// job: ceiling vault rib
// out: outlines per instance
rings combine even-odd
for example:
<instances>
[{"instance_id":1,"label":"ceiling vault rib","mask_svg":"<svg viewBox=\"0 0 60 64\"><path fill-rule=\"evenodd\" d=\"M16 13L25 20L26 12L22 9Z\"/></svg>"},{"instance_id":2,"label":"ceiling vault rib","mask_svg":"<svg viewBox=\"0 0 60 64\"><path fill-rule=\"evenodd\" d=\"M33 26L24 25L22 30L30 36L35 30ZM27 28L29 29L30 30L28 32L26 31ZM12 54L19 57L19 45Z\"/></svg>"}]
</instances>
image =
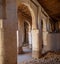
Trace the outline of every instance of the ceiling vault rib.
<instances>
[{"instance_id":1,"label":"ceiling vault rib","mask_svg":"<svg viewBox=\"0 0 60 64\"><path fill-rule=\"evenodd\" d=\"M51 18L57 20L55 21L59 21L60 19L60 15L59 17L60 13L60 0L37 0L40 4L45 10Z\"/></svg>"},{"instance_id":2,"label":"ceiling vault rib","mask_svg":"<svg viewBox=\"0 0 60 64\"><path fill-rule=\"evenodd\" d=\"M21 13L22 13L22 15L30 20L31 20L31 16L30 16L24 12L22 10L18 9L18 14Z\"/></svg>"}]
</instances>

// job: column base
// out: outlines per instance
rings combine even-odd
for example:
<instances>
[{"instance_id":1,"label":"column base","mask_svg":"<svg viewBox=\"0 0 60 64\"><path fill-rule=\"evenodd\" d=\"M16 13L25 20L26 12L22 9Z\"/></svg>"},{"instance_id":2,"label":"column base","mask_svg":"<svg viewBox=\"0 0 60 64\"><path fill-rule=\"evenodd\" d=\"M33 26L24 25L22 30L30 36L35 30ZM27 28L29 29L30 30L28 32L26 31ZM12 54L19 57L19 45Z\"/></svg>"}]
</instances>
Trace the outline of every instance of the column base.
<instances>
[{"instance_id":1,"label":"column base","mask_svg":"<svg viewBox=\"0 0 60 64\"><path fill-rule=\"evenodd\" d=\"M24 53L22 47L19 47L18 50L18 54L23 54Z\"/></svg>"},{"instance_id":2,"label":"column base","mask_svg":"<svg viewBox=\"0 0 60 64\"><path fill-rule=\"evenodd\" d=\"M37 58L38 59L42 57L42 55L40 51L32 51L32 56L33 58Z\"/></svg>"}]
</instances>

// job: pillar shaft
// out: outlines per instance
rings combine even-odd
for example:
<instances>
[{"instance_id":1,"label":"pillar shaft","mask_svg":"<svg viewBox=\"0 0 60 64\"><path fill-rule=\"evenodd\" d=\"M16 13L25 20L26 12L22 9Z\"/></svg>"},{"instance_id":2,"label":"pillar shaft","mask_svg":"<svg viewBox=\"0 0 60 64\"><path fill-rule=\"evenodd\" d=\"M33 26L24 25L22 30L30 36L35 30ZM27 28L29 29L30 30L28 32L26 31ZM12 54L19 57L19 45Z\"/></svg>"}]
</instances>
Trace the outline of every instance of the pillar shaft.
<instances>
[{"instance_id":1,"label":"pillar shaft","mask_svg":"<svg viewBox=\"0 0 60 64\"><path fill-rule=\"evenodd\" d=\"M32 30L32 57L37 58L39 58L41 55L41 44L39 38L39 30L37 28L36 30Z\"/></svg>"},{"instance_id":2,"label":"pillar shaft","mask_svg":"<svg viewBox=\"0 0 60 64\"><path fill-rule=\"evenodd\" d=\"M22 41L22 35L20 31L18 29L17 34L17 52L18 54L22 54L23 53L22 44L23 44Z\"/></svg>"},{"instance_id":3,"label":"pillar shaft","mask_svg":"<svg viewBox=\"0 0 60 64\"><path fill-rule=\"evenodd\" d=\"M23 20L22 16L19 17L18 26L18 39L19 37L18 41L19 39L18 43L19 41L18 50L18 54L22 54L23 52L22 46L24 41L24 18Z\"/></svg>"},{"instance_id":4,"label":"pillar shaft","mask_svg":"<svg viewBox=\"0 0 60 64\"><path fill-rule=\"evenodd\" d=\"M32 34L30 30L28 34L29 34L29 48L32 48Z\"/></svg>"},{"instance_id":5,"label":"pillar shaft","mask_svg":"<svg viewBox=\"0 0 60 64\"><path fill-rule=\"evenodd\" d=\"M0 19L0 64L3 64L4 62L4 54L3 51L4 53L3 43L4 39L3 34L3 21L4 20Z\"/></svg>"},{"instance_id":6,"label":"pillar shaft","mask_svg":"<svg viewBox=\"0 0 60 64\"><path fill-rule=\"evenodd\" d=\"M3 47L3 50L1 49L3 52L1 53L5 53L1 56L4 56L0 59L2 59L2 61L0 60L1 63L0 64L17 64L17 38L16 34L17 28L17 14L16 5L16 1L14 0L6 0L6 19L3 19L3 23L4 35L4 39L2 47Z\"/></svg>"}]
</instances>

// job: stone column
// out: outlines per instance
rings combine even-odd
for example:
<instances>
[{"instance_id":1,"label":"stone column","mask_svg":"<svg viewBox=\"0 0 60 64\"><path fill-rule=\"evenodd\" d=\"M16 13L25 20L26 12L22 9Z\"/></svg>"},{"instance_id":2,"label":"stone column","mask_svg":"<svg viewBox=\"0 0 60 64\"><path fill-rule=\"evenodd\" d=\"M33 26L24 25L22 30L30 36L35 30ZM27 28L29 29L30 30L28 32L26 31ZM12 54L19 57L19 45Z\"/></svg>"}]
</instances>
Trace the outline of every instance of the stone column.
<instances>
[{"instance_id":1,"label":"stone column","mask_svg":"<svg viewBox=\"0 0 60 64\"><path fill-rule=\"evenodd\" d=\"M21 31L17 30L17 54L22 54L23 52L22 48L22 44L20 40L22 40L20 33L20 32Z\"/></svg>"},{"instance_id":2,"label":"stone column","mask_svg":"<svg viewBox=\"0 0 60 64\"><path fill-rule=\"evenodd\" d=\"M17 27L18 24L16 23L18 22L17 18L17 14L16 1L14 0L6 0L6 19L3 19L3 24L4 32L4 36L3 49L3 54L4 52L3 56L2 60L4 60L2 62L4 63L0 63L1 64L17 64L17 37L16 33L18 25ZM0 61L1 61L1 60L0 59Z\"/></svg>"},{"instance_id":3,"label":"stone column","mask_svg":"<svg viewBox=\"0 0 60 64\"><path fill-rule=\"evenodd\" d=\"M22 44L23 44L22 41L22 34L20 30L18 30L18 54L22 54L23 53Z\"/></svg>"},{"instance_id":4,"label":"stone column","mask_svg":"<svg viewBox=\"0 0 60 64\"><path fill-rule=\"evenodd\" d=\"M24 17L20 14L18 17L18 31L19 37L18 35L19 40L18 53L18 54L22 54L23 52L22 46L24 41L24 18L23 20Z\"/></svg>"},{"instance_id":5,"label":"stone column","mask_svg":"<svg viewBox=\"0 0 60 64\"><path fill-rule=\"evenodd\" d=\"M31 25L29 23L29 28L28 35L29 47L30 48L32 49L32 34L31 29Z\"/></svg>"},{"instance_id":6,"label":"stone column","mask_svg":"<svg viewBox=\"0 0 60 64\"><path fill-rule=\"evenodd\" d=\"M31 31L28 32L29 36L29 48L32 48L32 35Z\"/></svg>"},{"instance_id":7,"label":"stone column","mask_svg":"<svg viewBox=\"0 0 60 64\"><path fill-rule=\"evenodd\" d=\"M42 50L41 52L42 47L41 42L42 44L42 39L41 35L42 37L41 33L42 34L40 30L39 32L39 28L37 26L38 22L37 24L38 21L35 20L36 24L35 22L36 25L33 27L32 32L32 57L35 58L40 58L41 56L41 54ZM41 40L41 41L40 42L40 40Z\"/></svg>"},{"instance_id":8,"label":"stone column","mask_svg":"<svg viewBox=\"0 0 60 64\"><path fill-rule=\"evenodd\" d=\"M42 31L39 31L38 27L37 29L37 23L35 27L33 27L32 32L32 57L35 58L40 58L41 57L42 49L42 34L41 36L42 32L41 34Z\"/></svg>"},{"instance_id":9,"label":"stone column","mask_svg":"<svg viewBox=\"0 0 60 64\"><path fill-rule=\"evenodd\" d=\"M3 44L4 39L3 35L4 37L3 32L3 21L4 20L0 19L0 64L4 64L4 52L3 54L4 49Z\"/></svg>"},{"instance_id":10,"label":"stone column","mask_svg":"<svg viewBox=\"0 0 60 64\"><path fill-rule=\"evenodd\" d=\"M35 19L33 16L34 19L32 19L32 26L33 24L32 29L32 57L35 58L40 58L41 57L42 49L42 34L41 23L40 19L41 21L40 16L40 14L38 18L36 14L35 17ZM39 20L39 25L38 23ZM39 28L40 28L40 29L39 30Z\"/></svg>"},{"instance_id":11,"label":"stone column","mask_svg":"<svg viewBox=\"0 0 60 64\"><path fill-rule=\"evenodd\" d=\"M48 18L43 18L42 21L43 19L42 23L43 21L43 29L42 27L43 31L42 34L43 32L43 49L42 53L45 53L47 50L47 34L48 36L47 26Z\"/></svg>"},{"instance_id":12,"label":"stone column","mask_svg":"<svg viewBox=\"0 0 60 64\"><path fill-rule=\"evenodd\" d=\"M32 57L35 58L40 58L41 56L41 50L39 38L39 30L37 28L36 30L32 30Z\"/></svg>"}]
</instances>

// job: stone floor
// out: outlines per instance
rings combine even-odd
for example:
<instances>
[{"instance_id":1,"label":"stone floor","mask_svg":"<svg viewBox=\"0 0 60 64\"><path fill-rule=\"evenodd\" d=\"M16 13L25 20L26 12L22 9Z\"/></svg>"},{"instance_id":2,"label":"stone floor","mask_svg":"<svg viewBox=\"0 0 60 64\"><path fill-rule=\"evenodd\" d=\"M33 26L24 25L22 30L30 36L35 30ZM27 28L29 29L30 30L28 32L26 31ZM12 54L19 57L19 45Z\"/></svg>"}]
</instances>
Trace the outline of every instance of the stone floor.
<instances>
[{"instance_id":1,"label":"stone floor","mask_svg":"<svg viewBox=\"0 0 60 64\"><path fill-rule=\"evenodd\" d=\"M31 54L32 56L31 49L28 48L30 47L23 47L24 54L21 54L17 56L17 61L18 63L16 64L21 64L22 62L26 62L32 59L32 58Z\"/></svg>"},{"instance_id":2,"label":"stone floor","mask_svg":"<svg viewBox=\"0 0 60 64\"><path fill-rule=\"evenodd\" d=\"M47 52L46 54L42 55L43 56L39 59L33 59L32 57L32 53L31 49L28 48L30 47L23 47L24 54L21 54L17 56L17 58L18 64L60 64L60 51L58 54L54 52Z\"/></svg>"},{"instance_id":3,"label":"stone floor","mask_svg":"<svg viewBox=\"0 0 60 64\"><path fill-rule=\"evenodd\" d=\"M46 55L39 59L32 59L28 61L27 59L27 62L20 63L23 64L60 64L60 55L54 53L48 52Z\"/></svg>"}]
</instances>

